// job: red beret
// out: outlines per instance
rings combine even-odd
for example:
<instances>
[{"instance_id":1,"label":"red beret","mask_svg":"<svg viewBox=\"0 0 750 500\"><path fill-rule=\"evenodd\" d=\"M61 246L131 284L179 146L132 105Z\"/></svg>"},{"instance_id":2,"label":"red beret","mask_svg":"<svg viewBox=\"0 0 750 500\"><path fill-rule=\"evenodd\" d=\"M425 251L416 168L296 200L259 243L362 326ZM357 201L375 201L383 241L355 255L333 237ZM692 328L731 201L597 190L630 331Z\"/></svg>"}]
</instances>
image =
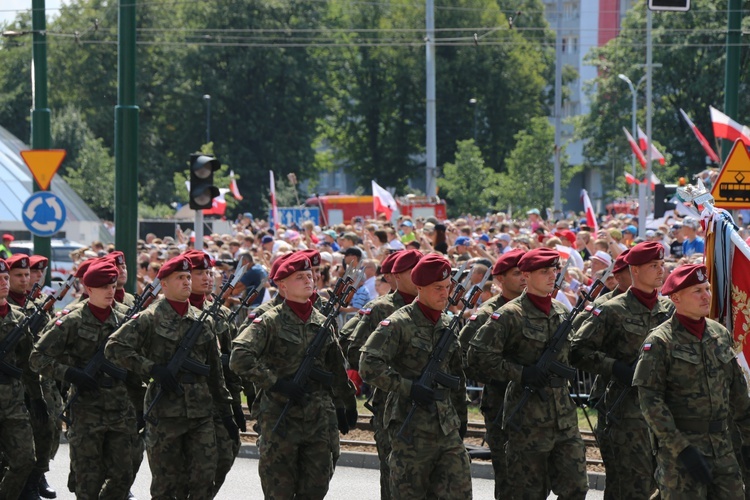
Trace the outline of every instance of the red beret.
<instances>
[{"instance_id":1,"label":"red beret","mask_svg":"<svg viewBox=\"0 0 750 500\"><path fill-rule=\"evenodd\" d=\"M119 270L111 259L97 259L88 266L82 280L84 285L91 288L98 288L116 283L117 279L119 276Z\"/></svg>"},{"instance_id":2,"label":"red beret","mask_svg":"<svg viewBox=\"0 0 750 500\"><path fill-rule=\"evenodd\" d=\"M653 241L646 241L638 244L631 248L625 258L625 262L629 265L634 266L643 265L655 260L663 260L665 252L664 247L661 243Z\"/></svg>"},{"instance_id":3,"label":"red beret","mask_svg":"<svg viewBox=\"0 0 750 500\"><path fill-rule=\"evenodd\" d=\"M24 254L14 254L9 258L5 260L10 269L29 269L29 257Z\"/></svg>"},{"instance_id":4,"label":"red beret","mask_svg":"<svg viewBox=\"0 0 750 500\"><path fill-rule=\"evenodd\" d=\"M629 266L626 261L626 257L630 251L630 249L626 249L616 258L615 263L613 267L613 274L616 274L625 270L629 269Z\"/></svg>"},{"instance_id":5,"label":"red beret","mask_svg":"<svg viewBox=\"0 0 750 500\"><path fill-rule=\"evenodd\" d=\"M125 259L124 253L120 251L113 251L102 258L115 263L115 265L121 266L126 264Z\"/></svg>"},{"instance_id":6,"label":"red beret","mask_svg":"<svg viewBox=\"0 0 750 500\"><path fill-rule=\"evenodd\" d=\"M276 258L273 263L270 270L269 275L269 279L273 280L275 279L275 275L282 263L293 255L292 253L287 253Z\"/></svg>"},{"instance_id":7,"label":"red beret","mask_svg":"<svg viewBox=\"0 0 750 500\"><path fill-rule=\"evenodd\" d=\"M398 256L394 261L392 265L391 272L392 274L396 274L407 271L414 268L417 264L425 256L419 250L413 249L398 252Z\"/></svg>"},{"instance_id":8,"label":"red beret","mask_svg":"<svg viewBox=\"0 0 750 500\"><path fill-rule=\"evenodd\" d=\"M321 256L319 251L315 249L309 249L299 252L307 256L311 263L312 267L317 267L321 265Z\"/></svg>"},{"instance_id":9,"label":"red beret","mask_svg":"<svg viewBox=\"0 0 750 500\"><path fill-rule=\"evenodd\" d=\"M560 253L556 250L543 247L531 250L525 253L518 261L518 268L523 272L530 272L545 268L558 266L560 259Z\"/></svg>"},{"instance_id":10,"label":"red beret","mask_svg":"<svg viewBox=\"0 0 750 500\"><path fill-rule=\"evenodd\" d=\"M707 282L707 269L705 265L699 264L692 264L690 265L682 265L673 270L662 287L661 292L665 296L670 295L676 292L689 287Z\"/></svg>"},{"instance_id":11,"label":"red beret","mask_svg":"<svg viewBox=\"0 0 750 500\"><path fill-rule=\"evenodd\" d=\"M7 264L5 260L1 259L0 260L0 273L8 273L9 271L9 269Z\"/></svg>"},{"instance_id":12,"label":"red beret","mask_svg":"<svg viewBox=\"0 0 750 500\"><path fill-rule=\"evenodd\" d=\"M210 256L204 252L199 250L191 250L184 253L183 256L187 258L190 262L192 270L203 270L212 268L215 264L214 260Z\"/></svg>"},{"instance_id":13,"label":"red beret","mask_svg":"<svg viewBox=\"0 0 750 500\"><path fill-rule=\"evenodd\" d=\"M513 268L518 267L519 260L527 252L522 249L515 249L503 254L498 260L497 260L492 269L491 275L499 275L504 273Z\"/></svg>"},{"instance_id":14,"label":"red beret","mask_svg":"<svg viewBox=\"0 0 750 500\"><path fill-rule=\"evenodd\" d=\"M274 276L274 281L282 280L290 276L294 273L300 271L311 270L311 263L308 257L302 252L295 252L285 259L279 266Z\"/></svg>"},{"instance_id":15,"label":"red beret","mask_svg":"<svg viewBox=\"0 0 750 500\"><path fill-rule=\"evenodd\" d=\"M420 259L416 264L411 271L411 278L414 285L422 287L427 286L438 281L442 281L450 278L451 268L450 262L444 257L438 254L428 254ZM400 257L397 264L401 259Z\"/></svg>"},{"instance_id":16,"label":"red beret","mask_svg":"<svg viewBox=\"0 0 750 500\"><path fill-rule=\"evenodd\" d=\"M29 265L30 269L40 270L44 270L48 265L49 260L45 257L40 255L33 255L29 257Z\"/></svg>"},{"instance_id":17,"label":"red beret","mask_svg":"<svg viewBox=\"0 0 750 500\"><path fill-rule=\"evenodd\" d=\"M185 255L179 255L168 260L160 269L157 276L161 281L175 272L189 272L192 268L189 257L188 259Z\"/></svg>"},{"instance_id":18,"label":"red beret","mask_svg":"<svg viewBox=\"0 0 750 500\"><path fill-rule=\"evenodd\" d=\"M95 261L99 259L87 259L79 264L77 270L74 276L80 280L84 277L85 273L90 265Z\"/></svg>"},{"instance_id":19,"label":"red beret","mask_svg":"<svg viewBox=\"0 0 750 500\"><path fill-rule=\"evenodd\" d=\"M387 255L383 260L380 265L380 270L382 274L388 274L392 273L393 265L401 252L399 250L398 252L394 252Z\"/></svg>"}]
</instances>

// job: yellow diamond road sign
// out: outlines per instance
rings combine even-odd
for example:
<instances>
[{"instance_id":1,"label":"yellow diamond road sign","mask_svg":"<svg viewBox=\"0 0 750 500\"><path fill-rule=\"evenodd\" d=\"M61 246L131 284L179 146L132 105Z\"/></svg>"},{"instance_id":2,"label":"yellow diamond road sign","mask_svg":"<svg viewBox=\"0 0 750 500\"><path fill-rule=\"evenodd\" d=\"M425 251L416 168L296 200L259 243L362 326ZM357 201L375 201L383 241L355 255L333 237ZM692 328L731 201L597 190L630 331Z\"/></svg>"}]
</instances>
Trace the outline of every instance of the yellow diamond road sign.
<instances>
[{"instance_id":1,"label":"yellow diamond road sign","mask_svg":"<svg viewBox=\"0 0 750 500\"><path fill-rule=\"evenodd\" d=\"M65 157L67 151L58 149L53 150L29 150L21 151L20 153L24 161L30 170L37 183L42 190L48 190L52 179L59 168Z\"/></svg>"},{"instance_id":2,"label":"yellow diamond road sign","mask_svg":"<svg viewBox=\"0 0 750 500\"><path fill-rule=\"evenodd\" d=\"M718 177L713 186L711 193L717 207L727 209L750 209L750 155L744 143L738 139L735 143L730 153L720 171Z\"/></svg>"}]
</instances>

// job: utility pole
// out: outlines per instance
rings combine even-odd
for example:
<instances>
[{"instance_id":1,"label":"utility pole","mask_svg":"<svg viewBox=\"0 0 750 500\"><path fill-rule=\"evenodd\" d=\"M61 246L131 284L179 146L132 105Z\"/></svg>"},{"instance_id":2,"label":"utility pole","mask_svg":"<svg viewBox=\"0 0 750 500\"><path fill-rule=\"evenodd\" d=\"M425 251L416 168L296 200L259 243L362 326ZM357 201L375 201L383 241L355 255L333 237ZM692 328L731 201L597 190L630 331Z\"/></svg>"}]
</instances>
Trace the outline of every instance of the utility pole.
<instances>
[{"instance_id":1,"label":"utility pole","mask_svg":"<svg viewBox=\"0 0 750 500\"><path fill-rule=\"evenodd\" d=\"M559 219L562 218L561 190L561 161L562 141L561 132L562 122L561 118L562 110L562 16L563 4L562 0L557 0L556 5L557 14L556 31L556 52L555 77L554 114L555 114L554 157L553 204L554 217Z\"/></svg>"},{"instance_id":2,"label":"utility pole","mask_svg":"<svg viewBox=\"0 0 750 500\"><path fill-rule=\"evenodd\" d=\"M742 30L741 26L742 18L742 0L728 0L728 13L726 47L725 90L724 113L731 118L736 120L738 116L739 82L740 56L740 49ZM724 159L728 156L733 144L729 141L723 139L722 144L721 158Z\"/></svg>"},{"instance_id":3,"label":"utility pole","mask_svg":"<svg viewBox=\"0 0 750 500\"><path fill-rule=\"evenodd\" d=\"M436 135L436 101L435 78L435 34L434 11L434 0L426 0L426 170L425 174L426 178L426 195L429 197L437 196L437 182Z\"/></svg>"}]
</instances>

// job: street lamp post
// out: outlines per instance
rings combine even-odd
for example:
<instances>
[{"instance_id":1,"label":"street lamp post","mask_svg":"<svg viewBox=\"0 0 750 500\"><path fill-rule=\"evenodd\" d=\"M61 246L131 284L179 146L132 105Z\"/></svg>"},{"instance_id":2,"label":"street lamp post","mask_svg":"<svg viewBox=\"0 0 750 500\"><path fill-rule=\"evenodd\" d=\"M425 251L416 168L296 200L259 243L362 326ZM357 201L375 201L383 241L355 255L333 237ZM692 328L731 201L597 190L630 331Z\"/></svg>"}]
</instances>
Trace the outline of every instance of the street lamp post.
<instances>
[{"instance_id":1,"label":"street lamp post","mask_svg":"<svg viewBox=\"0 0 750 500\"><path fill-rule=\"evenodd\" d=\"M636 85L624 74L619 74L617 77L626 82L630 89L632 96L632 126L631 128L633 137L637 139L637 124L636 120L637 106L637 90L640 86L646 77L646 75L642 76ZM637 179L636 172L636 157L633 151L632 158L632 176ZM631 190L631 196L635 197L635 184L633 184Z\"/></svg>"},{"instance_id":2,"label":"street lamp post","mask_svg":"<svg viewBox=\"0 0 750 500\"><path fill-rule=\"evenodd\" d=\"M476 145L477 139L477 132L478 110L478 100L475 98L469 98L469 104L473 106L474 110L473 117L473 138Z\"/></svg>"},{"instance_id":3,"label":"street lamp post","mask_svg":"<svg viewBox=\"0 0 750 500\"><path fill-rule=\"evenodd\" d=\"M210 143L210 126L211 104L211 96L208 94L204 94L203 98L206 103L206 144Z\"/></svg>"}]
</instances>

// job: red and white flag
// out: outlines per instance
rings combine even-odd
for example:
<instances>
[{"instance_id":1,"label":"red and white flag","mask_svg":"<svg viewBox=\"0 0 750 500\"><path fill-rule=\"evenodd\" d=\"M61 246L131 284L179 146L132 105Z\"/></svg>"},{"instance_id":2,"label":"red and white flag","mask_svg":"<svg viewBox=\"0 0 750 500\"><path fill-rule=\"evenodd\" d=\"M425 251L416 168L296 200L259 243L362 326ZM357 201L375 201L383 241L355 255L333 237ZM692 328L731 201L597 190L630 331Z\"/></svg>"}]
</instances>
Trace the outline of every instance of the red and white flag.
<instances>
[{"instance_id":1,"label":"red and white flag","mask_svg":"<svg viewBox=\"0 0 750 500\"><path fill-rule=\"evenodd\" d=\"M646 153L648 145L648 137L639 125L637 130L640 149L644 152L644 156L647 157ZM658 150L652 142L651 147L652 155L651 153L652 161L658 161L661 165L665 165L665 158Z\"/></svg>"},{"instance_id":2,"label":"red and white flag","mask_svg":"<svg viewBox=\"0 0 750 500\"><path fill-rule=\"evenodd\" d=\"M720 158L710 145L705 137L684 111L685 110L680 109L680 112L706 153L713 162L719 164L721 163Z\"/></svg>"},{"instance_id":3,"label":"red and white flag","mask_svg":"<svg viewBox=\"0 0 750 500\"><path fill-rule=\"evenodd\" d=\"M235 178L234 173L231 169L229 174L230 180L230 184L229 188L231 193L236 200L243 200L243 198L240 192Z\"/></svg>"},{"instance_id":4,"label":"red and white flag","mask_svg":"<svg viewBox=\"0 0 750 500\"><path fill-rule=\"evenodd\" d=\"M380 213L385 215L386 219L390 221L393 213L397 208L396 202L392 195L385 189L379 185L373 180L372 184L374 212L376 218Z\"/></svg>"},{"instance_id":5,"label":"red and white flag","mask_svg":"<svg viewBox=\"0 0 750 500\"><path fill-rule=\"evenodd\" d=\"M627 138L632 150L642 167L645 169L647 161L638 145L635 140L627 129L627 128L623 127L623 130Z\"/></svg>"},{"instance_id":6,"label":"red and white flag","mask_svg":"<svg viewBox=\"0 0 750 500\"><path fill-rule=\"evenodd\" d=\"M269 170L270 178L270 192L272 209L273 219L273 225L274 229L278 229L279 225L279 220L277 204L276 200L275 185L274 174L272 170Z\"/></svg>"},{"instance_id":7,"label":"red and white flag","mask_svg":"<svg viewBox=\"0 0 750 500\"><path fill-rule=\"evenodd\" d=\"M598 225L595 212L591 203L590 199L586 190L582 188L581 192L581 196L585 212L587 224L592 230L593 235L594 234L598 233Z\"/></svg>"},{"instance_id":8,"label":"red and white flag","mask_svg":"<svg viewBox=\"0 0 750 500\"><path fill-rule=\"evenodd\" d=\"M746 146L750 146L750 129L746 126L742 125L735 121L725 114L719 111L715 107L710 107L711 120L715 137L728 140L733 142L740 138Z\"/></svg>"},{"instance_id":9,"label":"red and white flag","mask_svg":"<svg viewBox=\"0 0 750 500\"><path fill-rule=\"evenodd\" d=\"M230 189L224 188L219 189L220 195L212 199L212 207L209 209L204 209L203 212L204 215L215 215L224 216L226 212L227 204L225 197L226 194L230 192Z\"/></svg>"},{"instance_id":10,"label":"red and white flag","mask_svg":"<svg viewBox=\"0 0 750 500\"><path fill-rule=\"evenodd\" d=\"M640 184L640 183L637 178L636 178L631 174L629 172L625 172L624 175L625 175L626 183L629 185Z\"/></svg>"}]
</instances>

